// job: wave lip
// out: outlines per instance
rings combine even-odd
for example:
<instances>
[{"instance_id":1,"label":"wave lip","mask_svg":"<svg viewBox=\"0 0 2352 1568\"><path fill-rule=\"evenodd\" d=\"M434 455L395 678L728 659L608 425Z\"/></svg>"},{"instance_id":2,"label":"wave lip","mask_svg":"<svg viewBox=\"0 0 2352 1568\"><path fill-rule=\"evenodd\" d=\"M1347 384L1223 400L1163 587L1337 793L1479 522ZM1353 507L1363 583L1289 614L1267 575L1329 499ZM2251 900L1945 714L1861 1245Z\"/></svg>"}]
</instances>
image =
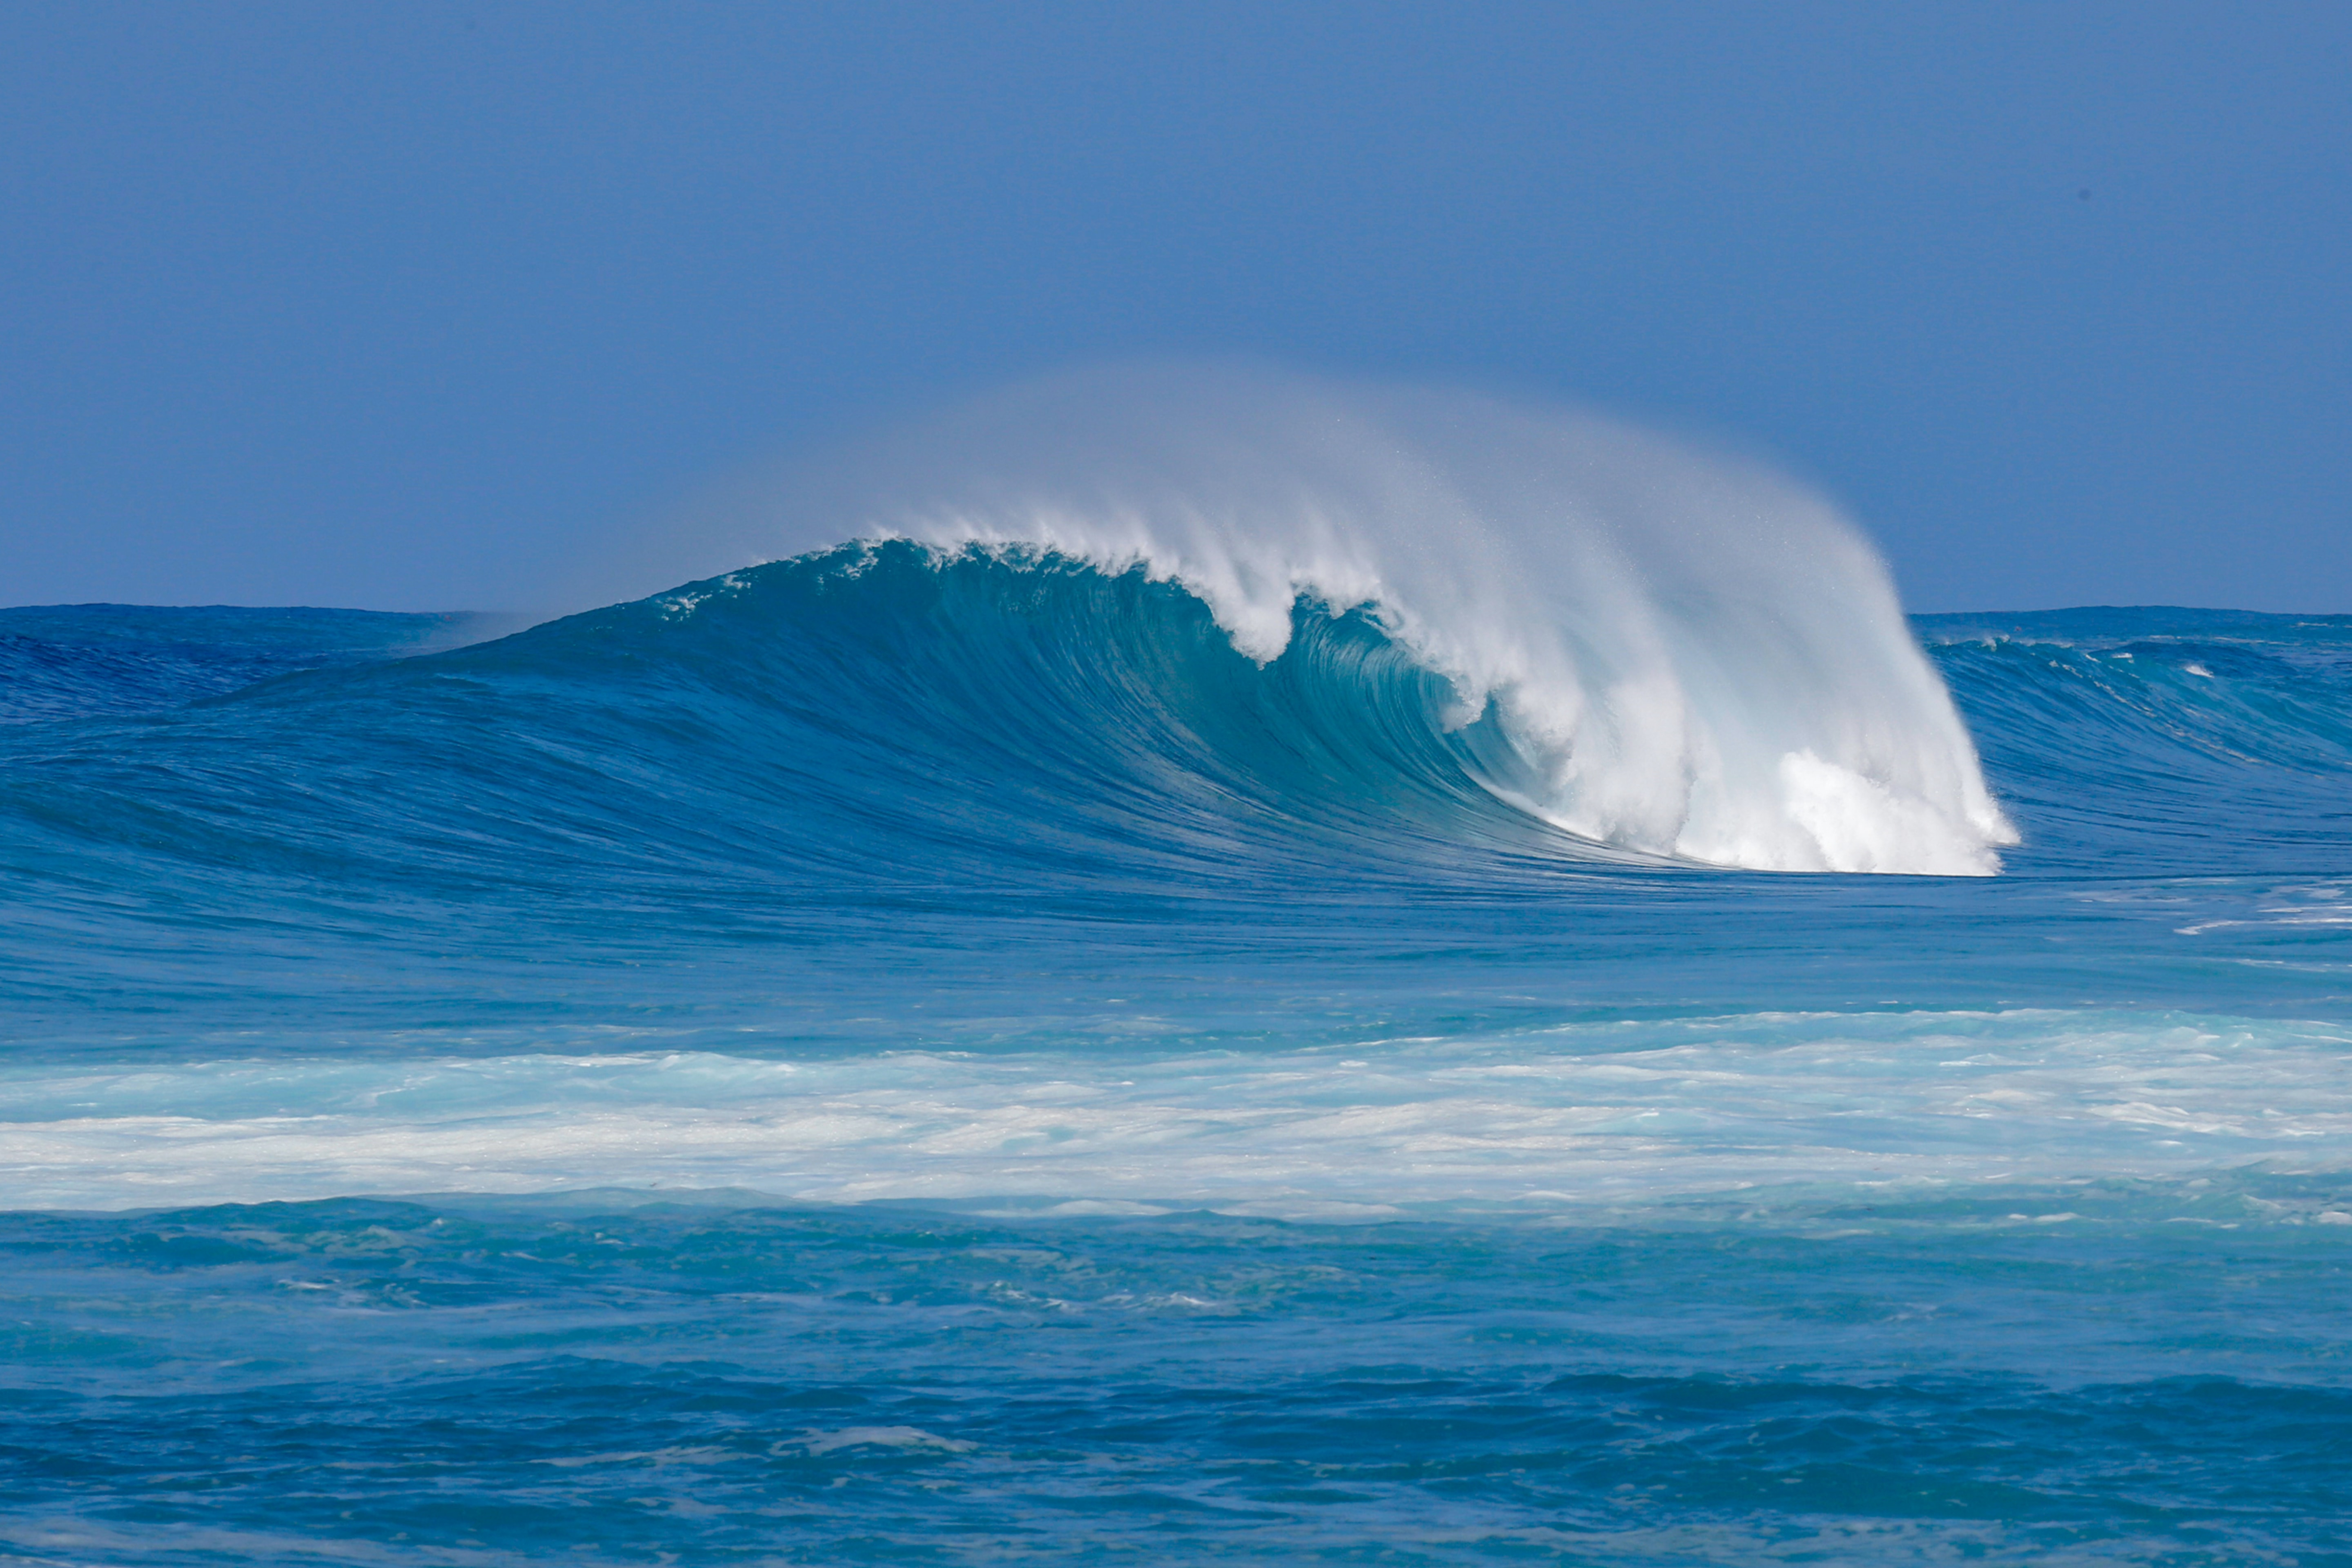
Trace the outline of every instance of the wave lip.
<instances>
[{"instance_id":1,"label":"wave lip","mask_svg":"<svg viewBox=\"0 0 2352 1568\"><path fill-rule=\"evenodd\" d=\"M947 423L884 464L893 480L868 507L864 532L924 542L943 552L1038 549L1117 574L1135 570L1197 595L1240 652L1266 666L1287 648L1301 602L1363 612L1452 689L1451 726L1492 714L1528 765L1504 798L1576 837L1646 856L1749 869L1989 875L2017 836L1985 784L1974 747L1940 679L1911 636L1883 562L1855 529L1819 497L1755 464L1715 458L1613 422L1460 394L1365 389L1225 371L1078 375L1036 384Z\"/></svg>"}]
</instances>

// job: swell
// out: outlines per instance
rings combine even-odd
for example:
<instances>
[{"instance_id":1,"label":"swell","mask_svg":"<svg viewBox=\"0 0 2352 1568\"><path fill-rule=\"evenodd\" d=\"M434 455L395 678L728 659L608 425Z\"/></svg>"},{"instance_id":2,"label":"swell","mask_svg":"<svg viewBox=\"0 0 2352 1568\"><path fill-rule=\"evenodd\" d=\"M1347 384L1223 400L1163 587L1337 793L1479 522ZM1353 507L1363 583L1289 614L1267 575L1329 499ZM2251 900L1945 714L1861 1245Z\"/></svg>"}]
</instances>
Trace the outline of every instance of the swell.
<instances>
[{"instance_id":1,"label":"swell","mask_svg":"<svg viewBox=\"0 0 2352 1568\"><path fill-rule=\"evenodd\" d=\"M744 572L447 653L276 677L226 695L129 717L109 710L163 699L151 660L108 685L104 664L77 668L89 718L10 726L0 744L0 846L35 910L236 909L329 925L459 901L656 915L685 904L961 889L1125 894L1541 889L1564 873L1664 861L1567 833L1526 807L1547 776L1493 696L1465 721L1460 687L1388 627L1377 608L1296 601L1283 650L1263 664L1239 652L1208 603L1141 566L1113 574L1047 551L940 551L903 542L856 546ZM1923 617L1923 629L2028 837L2020 870L2341 870L2352 836L2352 622L2178 612L2118 626L2110 612L1991 624L1979 617ZM229 641L248 659L353 659L350 627L257 638L241 624ZM183 631L171 656L215 684L238 664Z\"/></svg>"},{"instance_id":2,"label":"swell","mask_svg":"<svg viewBox=\"0 0 2352 1568\"><path fill-rule=\"evenodd\" d=\"M107 689L104 667L78 670L100 717L11 726L0 746L0 841L32 921L127 908L236 910L315 928L464 901L656 918L682 905L964 890L1336 894L1402 887L1486 892L1552 885L1563 872L1660 861L1564 833L1521 805L1545 781L1493 699L1465 722L1459 688L1385 627L1376 609L1297 602L1284 650L1263 665L1239 652L1202 598L1139 567L1113 574L1047 552L939 551L894 542L755 569L442 654L274 678L229 695L129 718L105 710L156 698L152 663ZM1920 623L2027 835L2024 871L2342 871L2352 836L2352 622L2178 612L2119 626L2109 612L2014 623L1930 616ZM199 653L181 658L214 681L234 662ZM352 658L347 627L310 658ZM294 659L304 647L267 646L247 657Z\"/></svg>"},{"instance_id":3,"label":"swell","mask_svg":"<svg viewBox=\"0 0 2352 1568\"><path fill-rule=\"evenodd\" d=\"M0 608L0 725L115 712L149 711L243 688L268 677L312 668L355 664L478 640L513 628L517 617L463 614L401 614L313 608L267 609L86 605Z\"/></svg>"},{"instance_id":4,"label":"swell","mask_svg":"<svg viewBox=\"0 0 2352 1568\"><path fill-rule=\"evenodd\" d=\"M1988 769L2027 838L2011 868L2025 871L2340 875L2352 868L2352 616L2273 616L2223 610L2141 608L1917 617L1920 630L1983 749Z\"/></svg>"},{"instance_id":5,"label":"swell","mask_svg":"<svg viewBox=\"0 0 2352 1568\"><path fill-rule=\"evenodd\" d=\"M1506 803L1528 766L1491 714L1453 723L1454 693L1363 613L1300 604L1291 646L1263 668L1238 652L1197 597L1135 571L1111 576L1051 555L940 557L913 544L887 543L759 568L450 653L278 678L168 713L19 727L5 741L10 868L95 897L176 881L179 897L215 906L262 891L299 903L514 896L656 905L679 897L896 888L1257 886L1283 875L1340 879L1491 879L1610 857Z\"/></svg>"}]
</instances>

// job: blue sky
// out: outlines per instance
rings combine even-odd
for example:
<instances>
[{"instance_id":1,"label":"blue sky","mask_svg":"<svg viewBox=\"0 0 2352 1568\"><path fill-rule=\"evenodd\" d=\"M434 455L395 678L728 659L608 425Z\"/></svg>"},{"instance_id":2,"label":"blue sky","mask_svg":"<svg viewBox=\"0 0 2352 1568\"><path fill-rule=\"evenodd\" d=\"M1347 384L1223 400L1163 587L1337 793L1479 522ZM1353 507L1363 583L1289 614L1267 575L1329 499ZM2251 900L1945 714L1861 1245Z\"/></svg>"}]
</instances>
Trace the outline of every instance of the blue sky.
<instances>
[{"instance_id":1,"label":"blue sky","mask_svg":"<svg viewBox=\"0 0 2352 1568\"><path fill-rule=\"evenodd\" d=\"M2352 7L2338 5L17 5L0 22L0 603L96 600L533 607L565 563L653 521L737 464L830 443L1012 378L1106 357L1242 353L1324 373L1453 381L1571 399L1765 449L1843 500L1880 538L1916 609L2155 602L2352 611Z\"/></svg>"}]
</instances>

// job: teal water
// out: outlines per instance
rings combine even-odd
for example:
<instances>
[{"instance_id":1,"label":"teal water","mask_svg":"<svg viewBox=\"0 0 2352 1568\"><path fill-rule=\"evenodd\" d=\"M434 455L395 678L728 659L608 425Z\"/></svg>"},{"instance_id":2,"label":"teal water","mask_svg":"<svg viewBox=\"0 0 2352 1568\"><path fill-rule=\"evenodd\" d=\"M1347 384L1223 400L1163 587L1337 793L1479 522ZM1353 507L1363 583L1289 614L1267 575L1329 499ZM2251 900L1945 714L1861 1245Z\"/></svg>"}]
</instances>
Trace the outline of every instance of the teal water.
<instances>
[{"instance_id":1,"label":"teal water","mask_svg":"<svg viewBox=\"0 0 2352 1568\"><path fill-rule=\"evenodd\" d=\"M1299 599L1283 651L1261 665L1182 587L1051 556L878 545L792 561L510 635L464 618L90 607L0 612L1 1028L0 1550L34 1563L416 1562L2352 1563L2352 618L2152 608L1913 619L2019 836L1994 877L1766 873L1580 837L1525 805L1557 781L1502 708L1472 711L1379 613Z\"/></svg>"}]
</instances>

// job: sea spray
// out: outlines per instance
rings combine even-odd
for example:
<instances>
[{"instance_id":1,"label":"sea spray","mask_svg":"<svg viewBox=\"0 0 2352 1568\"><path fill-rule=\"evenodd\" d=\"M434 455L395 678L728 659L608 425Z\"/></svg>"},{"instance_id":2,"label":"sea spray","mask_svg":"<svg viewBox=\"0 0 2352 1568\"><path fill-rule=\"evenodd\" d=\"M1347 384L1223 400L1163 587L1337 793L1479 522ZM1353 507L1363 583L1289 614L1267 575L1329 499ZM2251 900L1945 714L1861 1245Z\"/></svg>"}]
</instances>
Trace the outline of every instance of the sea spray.
<instances>
[{"instance_id":1,"label":"sea spray","mask_svg":"<svg viewBox=\"0 0 2352 1568\"><path fill-rule=\"evenodd\" d=\"M1990 874L2015 834L1985 786L1968 735L1904 621L1884 563L1830 502L1771 469L1590 415L1447 391L1343 384L1231 367L1073 374L1003 394L871 451L814 490L834 511L819 520L804 499L738 521L742 549L830 543L843 530L933 544L1041 549L1115 574L1135 568L1197 594L1240 651L1264 665L1284 653L1301 601L1340 612L1360 607L1452 689L1452 723L1492 710L1530 766L1531 785L1514 802L1579 837L1652 855L1759 869Z\"/></svg>"}]
</instances>

